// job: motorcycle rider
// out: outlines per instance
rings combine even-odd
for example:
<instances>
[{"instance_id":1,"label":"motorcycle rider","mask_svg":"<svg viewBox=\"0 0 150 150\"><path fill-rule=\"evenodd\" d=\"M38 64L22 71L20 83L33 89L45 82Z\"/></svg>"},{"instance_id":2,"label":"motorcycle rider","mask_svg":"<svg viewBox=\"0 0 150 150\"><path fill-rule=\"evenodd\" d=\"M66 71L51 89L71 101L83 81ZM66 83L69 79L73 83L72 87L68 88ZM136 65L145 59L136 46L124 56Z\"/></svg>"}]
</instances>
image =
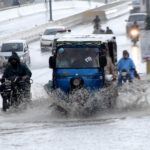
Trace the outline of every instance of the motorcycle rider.
<instances>
[{"instance_id":1,"label":"motorcycle rider","mask_svg":"<svg viewBox=\"0 0 150 150\"><path fill-rule=\"evenodd\" d=\"M139 27L136 21L134 21L133 26L132 24L131 28L138 28L139 30Z\"/></svg>"},{"instance_id":2,"label":"motorcycle rider","mask_svg":"<svg viewBox=\"0 0 150 150\"><path fill-rule=\"evenodd\" d=\"M6 81L4 80L6 79L10 79L14 77L19 77L22 79L20 80L24 80L26 81L25 84L26 82L25 87L25 98L28 98L29 101L30 97L30 83L29 81L32 75L32 74L28 67L24 63L20 62L20 59L16 52L12 52L12 54L9 59L8 62L9 62L5 70L4 71L1 81L2 82ZM1 87L1 92L3 89L3 87Z\"/></svg>"},{"instance_id":3,"label":"motorcycle rider","mask_svg":"<svg viewBox=\"0 0 150 150\"><path fill-rule=\"evenodd\" d=\"M99 16L96 16L94 20L93 21L94 25L94 29L93 34L105 34L105 30L102 29L101 24L101 18L100 20Z\"/></svg>"},{"instance_id":4,"label":"motorcycle rider","mask_svg":"<svg viewBox=\"0 0 150 150\"><path fill-rule=\"evenodd\" d=\"M95 18L93 21L95 27L100 25L101 21L101 20L97 14Z\"/></svg>"},{"instance_id":5,"label":"motorcycle rider","mask_svg":"<svg viewBox=\"0 0 150 150\"><path fill-rule=\"evenodd\" d=\"M93 21L94 25L94 29L93 34L99 34L101 26L101 24L100 26L101 21L99 17L100 16L96 16L94 20Z\"/></svg>"},{"instance_id":6,"label":"motorcycle rider","mask_svg":"<svg viewBox=\"0 0 150 150\"><path fill-rule=\"evenodd\" d=\"M113 34L113 31L108 27L106 27L106 32L104 33L109 34Z\"/></svg>"},{"instance_id":7,"label":"motorcycle rider","mask_svg":"<svg viewBox=\"0 0 150 150\"><path fill-rule=\"evenodd\" d=\"M12 5L15 6L20 6L20 4L19 0L14 0Z\"/></svg>"},{"instance_id":8,"label":"motorcycle rider","mask_svg":"<svg viewBox=\"0 0 150 150\"><path fill-rule=\"evenodd\" d=\"M127 50L124 50L123 53L123 57L119 60L118 65L118 70L120 74L118 78L118 85L121 86L122 84L121 72L124 70L126 70L129 75L130 73L129 78L129 82L132 82L132 80L134 77L135 72L136 68L134 62L133 61L129 56L129 54Z\"/></svg>"}]
</instances>

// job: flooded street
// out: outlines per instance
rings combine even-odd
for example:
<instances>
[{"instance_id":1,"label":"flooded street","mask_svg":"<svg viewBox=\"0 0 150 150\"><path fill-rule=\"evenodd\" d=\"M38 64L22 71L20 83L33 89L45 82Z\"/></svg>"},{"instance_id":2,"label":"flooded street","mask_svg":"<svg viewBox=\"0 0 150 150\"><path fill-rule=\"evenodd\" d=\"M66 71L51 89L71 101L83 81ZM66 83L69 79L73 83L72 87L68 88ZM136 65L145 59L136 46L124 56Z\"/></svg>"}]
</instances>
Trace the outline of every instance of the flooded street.
<instances>
[{"instance_id":1,"label":"flooded street","mask_svg":"<svg viewBox=\"0 0 150 150\"><path fill-rule=\"evenodd\" d=\"M48 59L51 54L49 52L41 53L40 48L40 41L36 41L30 44L31 68L33 74L32 78L34 82L32 85L32 101L26 106L22 105L17 109L11 109L5 113L1 111L0 114L0 150L49 150L47 149L56 150L108 150L147 150L150 146L149 138L150 140L150 76L145 74L146 72L146 64L141 61L141 51L138 43L138 49L134 50L130 40L125 33L125 19L129 18L127 14L103 23L102 26L105 29L108 25L113 30L117 40L118 48L117 55L118 53L118 61L122 56L122 52L125 48L130 52L131 56L135 62L137 69L141 76L141 80L135 80L133 84L127 84L120 89L119 90L119 94L116 100L116 105L111 109L106 109L99 111L91 116L86 117L82 116L67 116L55 111L49 107L54 98L47 94L43 87L52 77L52 71L48 67ZM91 23L87 24L88 23L72 28L72 33L92 33L93 28ZM102 98L98 91L94 95L100 100Z\"/></svg>"}]
</instances>

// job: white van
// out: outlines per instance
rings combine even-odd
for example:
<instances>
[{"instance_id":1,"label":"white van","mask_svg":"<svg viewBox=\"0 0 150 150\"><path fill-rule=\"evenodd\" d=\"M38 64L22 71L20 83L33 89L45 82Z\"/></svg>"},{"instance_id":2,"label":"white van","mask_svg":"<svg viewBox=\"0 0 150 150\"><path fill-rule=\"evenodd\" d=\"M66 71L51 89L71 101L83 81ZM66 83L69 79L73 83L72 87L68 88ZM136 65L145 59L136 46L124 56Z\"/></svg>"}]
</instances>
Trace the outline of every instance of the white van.
<instances>
[{"instance_id":1,"label":"white van","mask_svg":"<svg viewBox=\"0 0 150 150\"><path fill-rule=\"evenodd\" d=\"M141 0L132 0L132 7L135 8L139 8L139 10L141 6L140 1Z\"/></svg>"}]
</instances>

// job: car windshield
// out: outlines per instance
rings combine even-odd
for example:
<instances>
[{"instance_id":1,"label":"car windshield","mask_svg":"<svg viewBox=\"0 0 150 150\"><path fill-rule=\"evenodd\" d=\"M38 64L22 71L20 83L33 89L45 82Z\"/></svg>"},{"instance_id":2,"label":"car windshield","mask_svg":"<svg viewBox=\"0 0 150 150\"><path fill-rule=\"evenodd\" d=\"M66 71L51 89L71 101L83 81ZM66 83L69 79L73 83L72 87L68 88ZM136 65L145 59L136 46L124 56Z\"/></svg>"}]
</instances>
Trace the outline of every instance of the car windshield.
<instances>
[{"instance_id":1,"label":"car windshield","mask_svg":"<svg viewBox=\"0 0 150 150\"><path fill-rule=\"evenodd\" d=\"M67 31L63 29L47 29L46 31L45 29L44 35L56 35L56 33L63 33Z\"/></svg>"},{"instance_id":2,"label":"car windshield","mask_svg":"<svg viewBox=\"0 0 150 150\"><path fill-rule=\"evenodd\" d=\"M57 31L55 28L55 30L53 29L47 29L46 31L45 29L44 35L55 35Z\"/></svg>"},{"instance_id":3,"label":"car windshield","mask_svg":"<svg viewBox=\"0 0 150 150\"><path fill-rule=\"evenodd\" d=\"M134 5L140 5L140 0L133 0L132 3Z\"/></svg>"},{"instance_id":4,"label":"car windshield","mask_svg":"<svg viewBox=\"0 0 150 150\"><path fill-rule=\"evenodd\" d=\"M59 48L57 52L56 63L56 68L98 68L99 66L99 49L96 47L66 47L64 48Z\"/></svg>"},{"instance_id":5,"label":"car windshield","mask_svg":"<svg viewBox=\"0 0 150 150\"><path fill-rule=\"evenodd\" d=\"M23 51L23 43L6 43L2 44L1 52L10 52L14 51L18 52Z\"/></svg>"},{"instance_id":6,"label":"car windshield","mask_svg":"<svg viewBox=\"0 0 150 150\"><path fill-rule=\"evenodd\" d=\"M146 17L146 15L133 15L129 17L129 22L141 21L145 21Z\"/></svg>"}]
</instances>

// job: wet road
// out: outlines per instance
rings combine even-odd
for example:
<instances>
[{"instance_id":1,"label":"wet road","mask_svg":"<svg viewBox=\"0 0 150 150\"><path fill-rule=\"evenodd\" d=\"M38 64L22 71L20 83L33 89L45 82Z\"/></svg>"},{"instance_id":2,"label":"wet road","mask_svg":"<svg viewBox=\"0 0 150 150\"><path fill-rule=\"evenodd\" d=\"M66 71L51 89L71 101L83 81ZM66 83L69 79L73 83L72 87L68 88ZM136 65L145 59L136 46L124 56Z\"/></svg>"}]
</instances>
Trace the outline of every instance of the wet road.
<instances>
[{"instance_id":1,"label":"wet road","mask_svg":"<svg viewBox=\"0 0 150 150\"><path fill-rule=\"evenodd\" d=\"M118 96L116 108L113 110L108 110L100 112L95 115L88 118L80 117L71 117L67 118L49 109L48 107L52 98L47 96L43 89L43 85L51 78L51 71L48 67L48 58L51 53L41 53L39 41L38 41L30 45L30 51L32 64L31 67L33 74L34 83L32 87L33 97L33 102L24 110L12 111L5 114L0 111L0 149L7 150L19 149L28 150L44 149L61 150L81 150L85 149L90 150L101 150L99 149L108 150L146 150L150 145L149 139L150 137L150 118L149 120L150 112L149 108L150 100L150 76L143 76L141 81L137 81L130 87L124 87L123 91L120 91ZM116 36L118 44L118 59L121 58L122 52L125 49L129 50L132 57L137 65L138 71L144 74L145 70L145 64L140 61L140 48L135 51L132 48L132 44L125 34L125 23L124 21L128 15L126 15L107 22L103 25L104 29L109 23L110 28L112 28ZM91 24L84 24L72 29L72 32L82 31L82 33L92 32L92 28Z\"/></svg>"}]
</instances>

